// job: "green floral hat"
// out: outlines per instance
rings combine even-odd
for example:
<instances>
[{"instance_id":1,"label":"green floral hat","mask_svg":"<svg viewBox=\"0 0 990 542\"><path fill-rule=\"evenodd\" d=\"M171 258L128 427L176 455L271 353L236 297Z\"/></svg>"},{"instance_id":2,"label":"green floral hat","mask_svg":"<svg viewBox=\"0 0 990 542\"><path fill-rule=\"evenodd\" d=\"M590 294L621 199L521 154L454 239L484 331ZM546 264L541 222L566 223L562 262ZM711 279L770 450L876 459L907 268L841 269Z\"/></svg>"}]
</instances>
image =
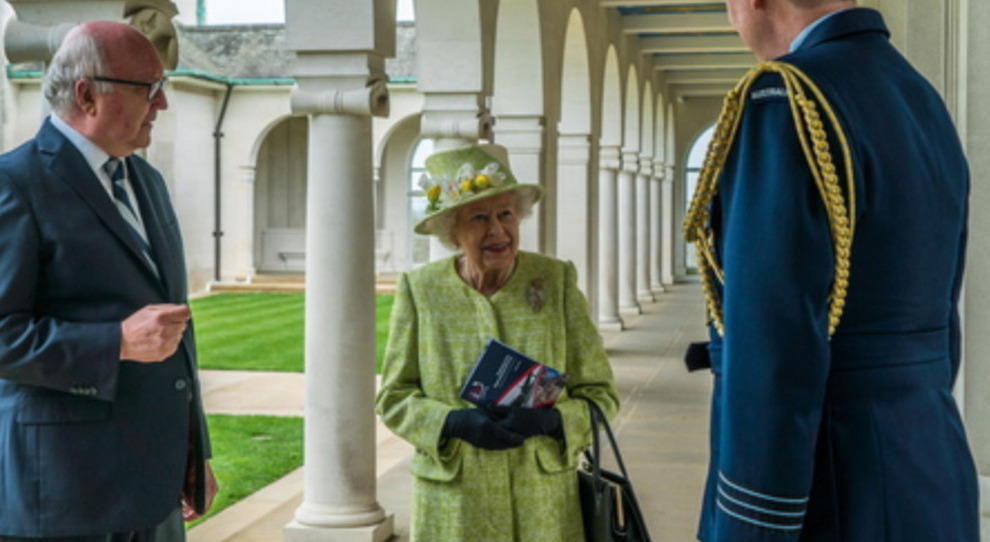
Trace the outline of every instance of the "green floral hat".
<instances>
[{"instance_id":1,"label":"green floral hat","mask_svg":"<svg viewBox=\"0 0 990 542\"><path fill-rule=\"evenodd\" d=\"M524 191L533 204L542 198L544 191L540 185L518 183L508 165L508 153L504 147L492 144L485 144L455 148L431 154L425 161L426 174L418 182L425 193L428 202L425 217L415 226L414 231L423 235L443 233L435 230L437 218L474 201L512 191Z\"/></svg>"}]
</instances>

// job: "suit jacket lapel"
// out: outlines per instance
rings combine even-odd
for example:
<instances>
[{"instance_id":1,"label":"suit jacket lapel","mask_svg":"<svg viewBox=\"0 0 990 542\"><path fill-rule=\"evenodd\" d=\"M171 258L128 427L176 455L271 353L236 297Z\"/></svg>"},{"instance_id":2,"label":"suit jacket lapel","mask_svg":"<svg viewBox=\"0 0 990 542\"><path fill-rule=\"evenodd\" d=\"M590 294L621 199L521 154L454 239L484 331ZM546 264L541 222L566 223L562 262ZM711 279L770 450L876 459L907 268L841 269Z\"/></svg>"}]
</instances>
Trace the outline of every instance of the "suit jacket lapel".
<instances>
[{"instance_id":1,"label":"suit jacket lapel","mask_svg":"<svg viewBox=\"0 0 990 542\"><path fill-rule=\"evenodd\" d=\"M38 136L39 150L46 156L47 166L54 176L69 185L100 219L111 233L122 243L145 271L151 280L159 283L154 271L149 267L143 255L143 251L132 228L122 217L101 183L77 149L56 129L46 120Z\"/></svg>"}]
</instances>

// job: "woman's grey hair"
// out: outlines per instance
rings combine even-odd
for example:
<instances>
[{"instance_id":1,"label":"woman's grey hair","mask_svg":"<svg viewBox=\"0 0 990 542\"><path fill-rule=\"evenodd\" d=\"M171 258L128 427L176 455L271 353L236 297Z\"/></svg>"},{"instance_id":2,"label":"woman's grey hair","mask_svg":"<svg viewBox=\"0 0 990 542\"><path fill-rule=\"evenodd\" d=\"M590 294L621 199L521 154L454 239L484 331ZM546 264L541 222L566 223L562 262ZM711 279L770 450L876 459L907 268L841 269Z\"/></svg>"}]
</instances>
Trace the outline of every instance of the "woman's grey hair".
<instances>
[{"instance_id":1,"label":"woman's grey hair","mask_svg":"<svg viewBox=\"0 0 990 542\"><path fill-rule=\"evenodd\" d=\"M454 240L454 229L457 223L457 212L449 212L437 216L433 221L433 229L442 245L453 251L460 250ZM526 219L531 216L535 198L537 193L531 190L512 190L512 194L516 212L520 220Z\"/></svg>"},{"instance_id":2,"label":"woman's grey hair","mask_svg":"<svg viewBox=\"0 0 990 542\"><path fill-rule=\"evenodd\" d=\"M77 111L75 92L75 85L78 80L94 76L109 75L105 51L95 37L88 33L75 31L70 33L56 52L51 61L43 80L43 94L54 112L64 118ZM109 93L112 89L109 83L93 81L93 88L96 93Z\"/></svg>"}]
</instances>

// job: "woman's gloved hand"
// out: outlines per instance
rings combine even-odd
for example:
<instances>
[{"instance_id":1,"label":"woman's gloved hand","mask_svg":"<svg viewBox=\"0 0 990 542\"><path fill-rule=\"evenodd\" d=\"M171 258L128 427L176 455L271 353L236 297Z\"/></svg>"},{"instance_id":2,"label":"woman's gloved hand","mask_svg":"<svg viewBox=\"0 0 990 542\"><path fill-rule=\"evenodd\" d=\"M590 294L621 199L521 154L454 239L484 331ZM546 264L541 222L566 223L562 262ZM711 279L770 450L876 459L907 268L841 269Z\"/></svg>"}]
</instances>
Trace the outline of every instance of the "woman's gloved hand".
<instances>
[{"instance_id":1,"label":"woman's gloved hand","mask_svg":"<svg viewBox=\"0 0 990 542\"><path fill-rule=\"evenodd\" d=\"M562 417L558 409L553 408L490 407L491 412L498 418L498 425L512 432L528 437L540 435L545 435L560 439L564 438Z\"/></svg>"},{"instance_id":2,"label":"woman's gloved hand","mask_svg":"<svg viewBox=\"0 0 990 542\"><path fill-rule=\"evenodd\" d=\"M520 446L527 437L512 431L496 422L489 411L479 408L465 408L451 411L446 418L441 434L443 438L459 438L479 448L490 450L501 450Z\"/></svg>"}]
</instances>

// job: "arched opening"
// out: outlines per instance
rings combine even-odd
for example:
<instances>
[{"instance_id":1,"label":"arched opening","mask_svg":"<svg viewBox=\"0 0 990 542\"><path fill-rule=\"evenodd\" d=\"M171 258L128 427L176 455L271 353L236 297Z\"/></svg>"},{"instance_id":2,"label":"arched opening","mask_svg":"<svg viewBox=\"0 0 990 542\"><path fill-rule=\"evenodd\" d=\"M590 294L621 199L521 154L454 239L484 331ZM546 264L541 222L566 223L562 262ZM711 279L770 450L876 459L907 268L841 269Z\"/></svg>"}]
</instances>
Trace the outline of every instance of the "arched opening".
<instances>
[{"instance_id":1,"label":"arched opening","mask_svg":"<svg viewBox=\"0 0 990 542\"><path fill-rule=\"evenodd\" d=\"M430 243L429 236L416 234L413 230L414 226L425 216L427 201L419 181L426 172L424 163L427 157L433 153L435 142L431 139L421 139L411 156L408 168L407 198L408 202L408 217L409 221L407 225L409 254L409 270L429 262L430 250Z\"/></svg>"},{"instance_id":2,"label":"arched opening","mask_svg":"<svg viewBox=\"0 0 990 542\"><path fill-rule=\"evenodd\" d=\"M305 268L305 246L307 174L308 122L307 117L289 117L275 125L266 136L258 152L254 190L255 194L255 268L260 272L303 272Z\"/></svg>"},{"instance_id":3,"label":"arched opening","mask_svg":"<svg viewBox=\"0 0 990 542\"><path fill-rule=\"evenodd\" d=\"M689 148L685 164L685 186L683 207L686 213L694 194L702 166L716 125L712 124L697 136ZM688 272L693 273L697 271L697 264L695 251L689 243L685 243L685 265Z\"/></svg>"}]
</instances>

